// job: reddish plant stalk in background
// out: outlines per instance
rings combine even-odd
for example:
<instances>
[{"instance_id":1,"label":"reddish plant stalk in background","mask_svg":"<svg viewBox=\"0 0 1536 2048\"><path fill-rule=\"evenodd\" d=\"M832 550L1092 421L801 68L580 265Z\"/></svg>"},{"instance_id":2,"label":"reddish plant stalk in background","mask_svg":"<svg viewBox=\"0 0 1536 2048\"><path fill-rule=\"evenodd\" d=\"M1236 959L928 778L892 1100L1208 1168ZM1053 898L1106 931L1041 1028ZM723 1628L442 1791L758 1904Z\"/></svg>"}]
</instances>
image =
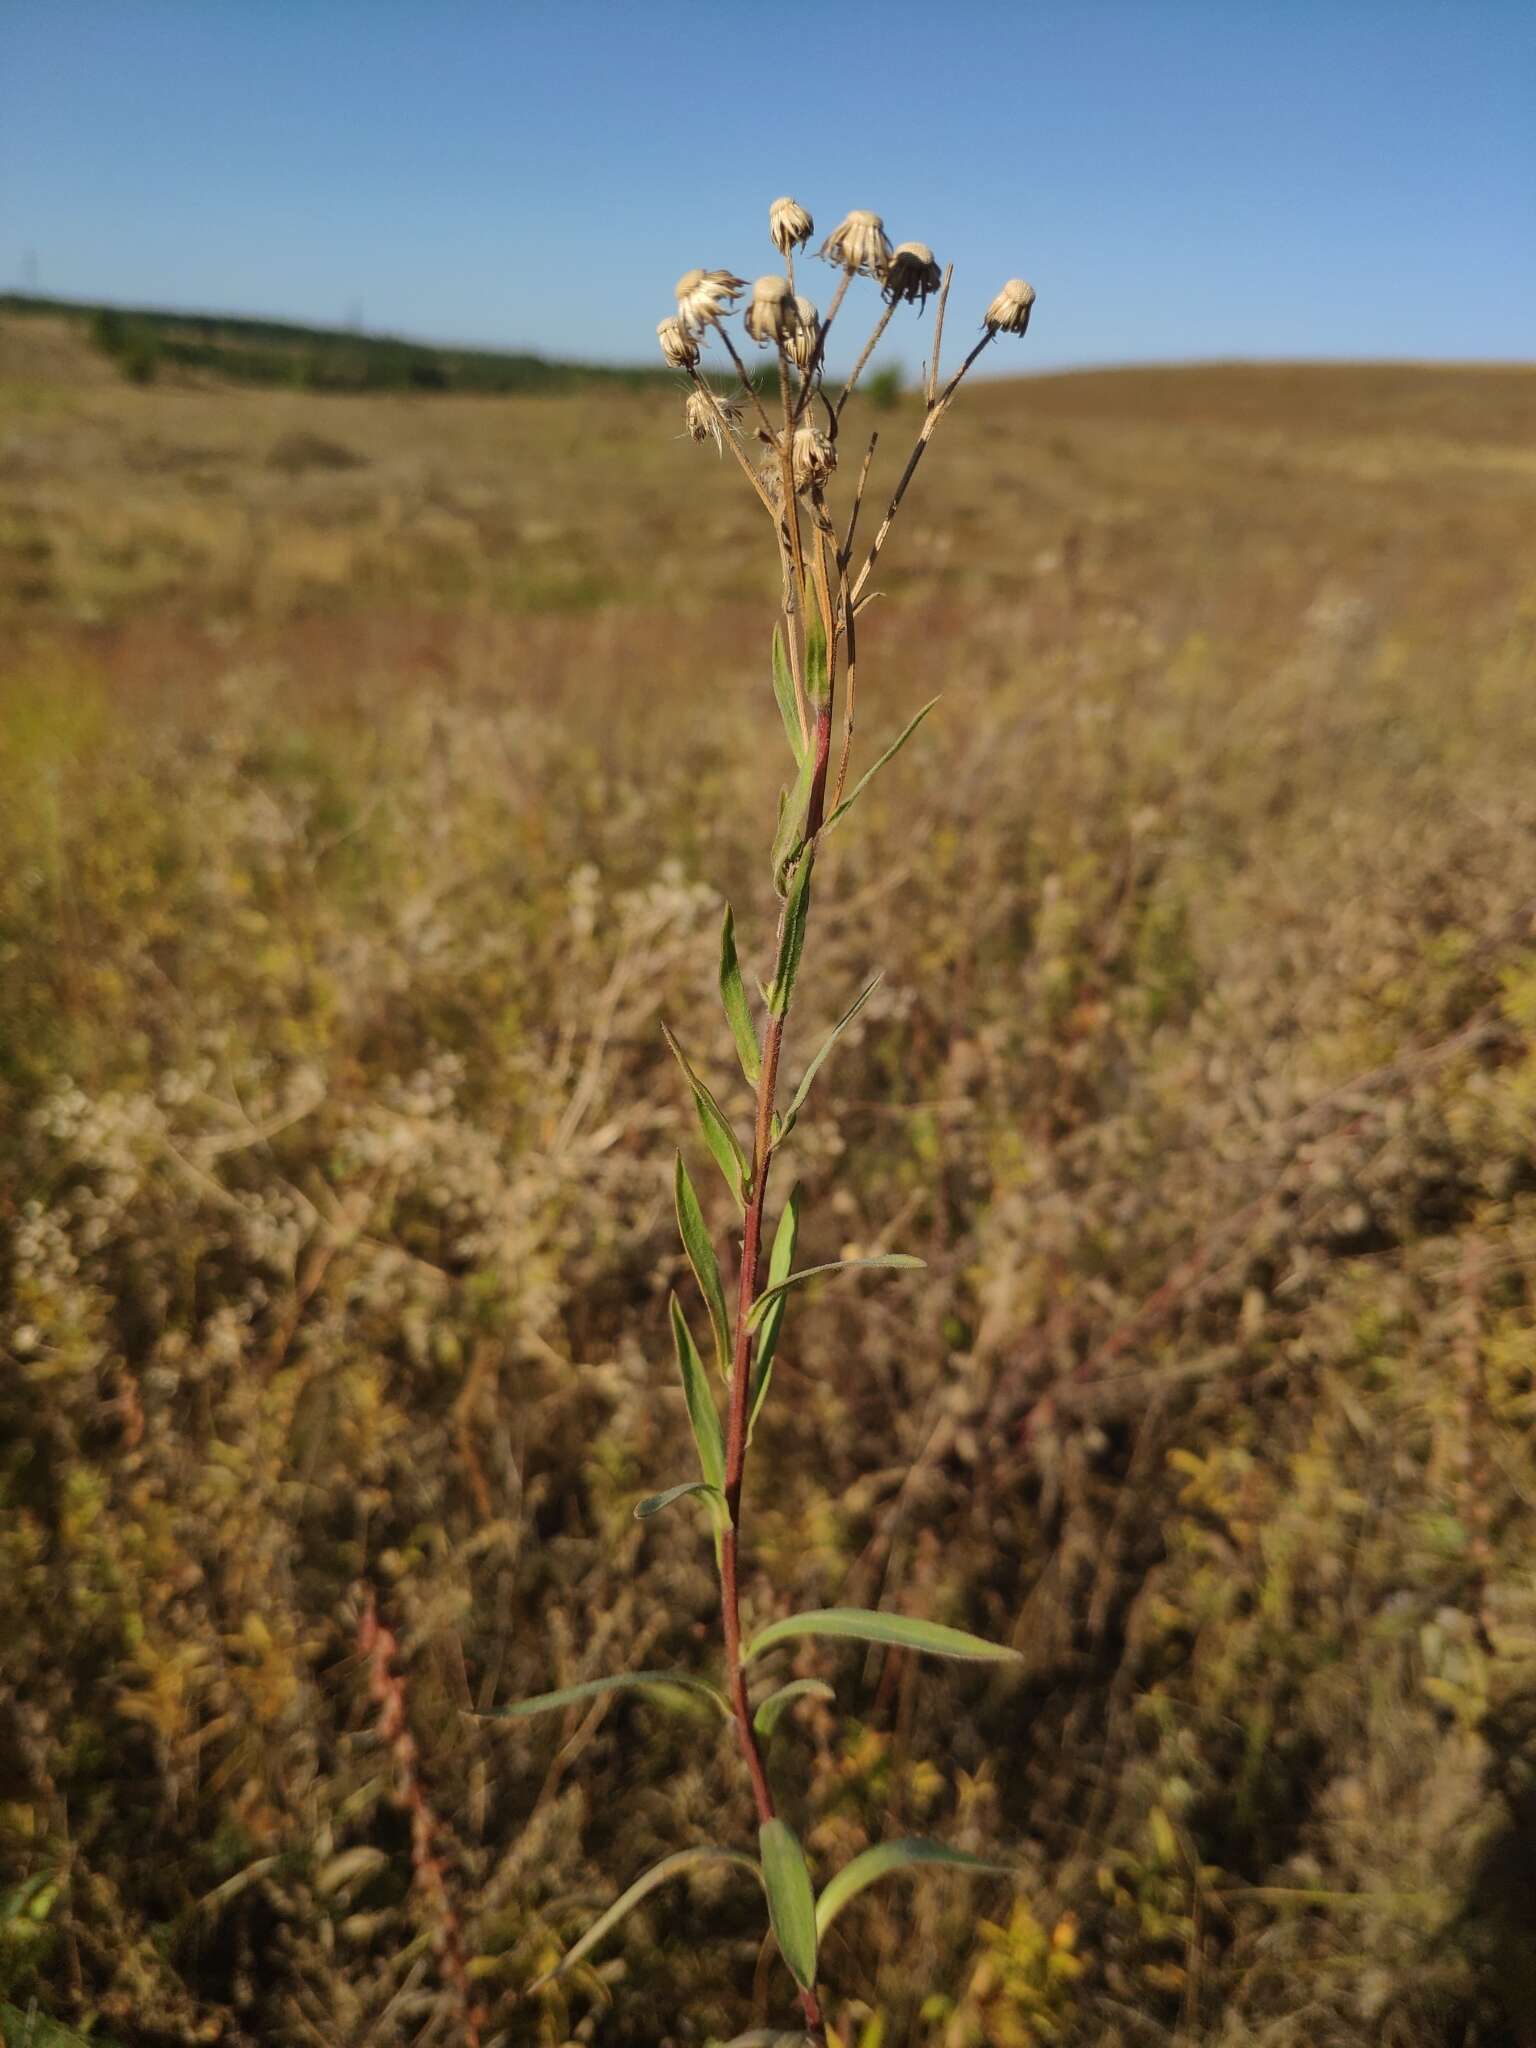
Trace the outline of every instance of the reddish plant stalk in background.
<instances>
[{"instance_id":1,"label":"reddish plant stalk in background","mask_svg":"<svg viewBox=\"0 0 1536 2048\"><path fill-rule=\"evenodd\" d=\"M442 1976L452 1991L460 2011L467 2048L479 2048L486 2012L474 1999L466 1965L461 1921L449 1887L446 1862L439 1848L444 1829L430 1803L420 1777L418 1747L408 1724L406 1683L393 1666L399 1645L395 1633L378 1619L373 1591L367 1590L356 1636L358 1652L368 1665L370 1695L379 1707L377 1733L392 1756L398 1779L398 1796L410 1817L412 1873L433 1921L432 1940Z\"/></svg>"}]
</instances>

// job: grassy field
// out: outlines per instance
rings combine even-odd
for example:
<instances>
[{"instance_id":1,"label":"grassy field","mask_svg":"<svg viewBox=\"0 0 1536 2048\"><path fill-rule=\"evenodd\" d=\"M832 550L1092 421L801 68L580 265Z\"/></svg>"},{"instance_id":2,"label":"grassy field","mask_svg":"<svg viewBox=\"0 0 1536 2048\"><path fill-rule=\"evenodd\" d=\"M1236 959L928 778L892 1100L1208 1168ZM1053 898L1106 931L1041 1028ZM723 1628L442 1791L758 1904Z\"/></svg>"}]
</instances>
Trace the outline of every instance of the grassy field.
<instances>
[{"instance_id":1,"label":"grassy field","mask_svg":"<svg viewBox=\"0 0 1536 2048\"><path fill-rule=\"evenodd\" d=\"M553 1990L526 1988L641 1865L690 1841L750 1839L752 1813L728 1738L663 1703L503 1727L466 1712L625 1665L707 1667L714 1577L695 1524L630 1515L688 1456L667 1338L671 1157L690 1120L658 1026L688 1018L722 1094L733 1064L710 1004L722 890L760 969L772 921L771 580L740 477L681 436L680 399L608 388L560 398L350 397L123 379L66 320L0 321L0 1912L0 1998L132 2047L461 2042L455 1953L489 2011L487 2043L700 2044L788 2007L747 1898L705 1880L665 1895ZM771 1763L820 1868L889 1833L934 1832L1020 1874L873 1890L841 1919L825 1960L843 2040L864 2047L1530 2048L1536 2002L1536 370L1215 366L997 382L969 391L935 448L860 636L861 735L874 747L938 690L941 706L829 848L797 1058L878 965L887 978L822 1076L822 1118L796 1138L816 1260L896 1241L928 1259L927 1284L829 1290L795 1312L751 1479L749 1611L895 1599L1023 1651L1016 1680L807 1643L795 1668L838 1689L784 1717ZM389 1624L439 1870L413 1882L410 1819L358 1633L369 1597ZM878 416L884 464L916 417L905 400Z\"/></svg>"}]
</instances>

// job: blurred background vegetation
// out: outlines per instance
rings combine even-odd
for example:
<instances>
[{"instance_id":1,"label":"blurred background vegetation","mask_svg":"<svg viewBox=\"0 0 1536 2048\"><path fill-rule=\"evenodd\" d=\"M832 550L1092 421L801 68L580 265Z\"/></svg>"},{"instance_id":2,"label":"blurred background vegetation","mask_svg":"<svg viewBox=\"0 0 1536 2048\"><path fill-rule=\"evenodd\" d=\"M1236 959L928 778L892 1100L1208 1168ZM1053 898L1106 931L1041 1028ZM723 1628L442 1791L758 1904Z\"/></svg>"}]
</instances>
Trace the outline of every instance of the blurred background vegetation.
<instances>
[{"instance_id":1,"label":"blurred background vegetation","mask_svg":"<svg viewBox=\"0 0 1536 2048\"><path fill-rule=\"evenodd\" d=\"M552 361L534 354L444 346L344 329L327 329L271 320L94 305L18 293L0 293L0 317L42 319L53 333L63 324L83 328L92 344L133 383L153 382L162 369L214 373L221 381L333 392L542 392L579 390L595 384L642 390L665 382L665 371Z\"/></svg>"},{"instance_id":2,"label":"blurred background vegetation","mask_svg":"<svg viewBox=\"0 0 1536 2048\"><path fill-rule=\"evenodd\" d=\"M738 476L687 441L666 379L525 393L462 352L373 357L354 338L33 309L0 317L0 2003L128 2044L460 2042L457 1951L496 2042L704 2043L786 2003L747 1896L706 1878L655 1899L568 1981L531 2000L525 1988L647 1860L751 1826L730 1740L677 1707L636 1699L506 1729L472 1711L624 1665L702 1667L713 1652L714 1576L694 1523L632 1521L635 1499L689 1469L664 1315L677 1270L668 1163L690 1120L658 1023L685 1020L722 1096L734 1065L709 999L722 891L760 971L773 901L760 853L776 795L766 657L774 579ZM796 1135L813 1259L899 1241L930 1261L925 1287L828 1291L791 1318L750 1490L748 1610L899 1598L1024 1652L1016 1681L807 1642L794 1669L837 1687L784 1716L771 1762L820 1874L884 1833L921 1830L1018 1865L1018 1883L940 1877L870 1892L841 1919L825 1961L850 2044L1510 2048L1536 2040L1536 1345L1536 372L1270 366L1066 375L969 391L930 460L861 643L861 731L872 748L939 688L942 706L832 844L801 1049L879 965L887 977L822 1076L820 1117ZM413 1876L410 1818L357 1633L368 1597L388 1623L442 1879ZM886 454L916 417L893 377L879 393Z\"/></svg>"}]
</instances>

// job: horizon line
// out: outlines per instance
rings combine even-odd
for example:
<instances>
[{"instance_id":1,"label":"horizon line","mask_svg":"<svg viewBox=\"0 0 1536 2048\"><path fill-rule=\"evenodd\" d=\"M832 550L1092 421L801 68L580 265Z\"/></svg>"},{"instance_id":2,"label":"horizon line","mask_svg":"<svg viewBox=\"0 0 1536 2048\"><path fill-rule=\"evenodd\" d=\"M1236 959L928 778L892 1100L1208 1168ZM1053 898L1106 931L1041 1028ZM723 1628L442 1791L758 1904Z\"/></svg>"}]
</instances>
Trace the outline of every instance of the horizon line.
<instances>
[{"instance_id":1,"label":"horizon line","mask_svg":"<svg viewBox=\"0 0 1536 2048\"><path fill-rule=\"evenodd\" d=\"M0 304L85 314L105 310L127 315L217 322L222 320L287 327L330 339L359 341L529 360L547 367L647 375L660 374L665 366L623 358L600 359L546 354L533 345L445 338L364 325L331 324L287 313L58 294L12 286L0 288ZM1536 371L1536 357L1351 354L1292 355L1196 354L1056 360L1040 366L1000 371L977 367L978 382L1021 381L1037 377L1129 373L1147 369L1292 368L1367 368L1372 367L1504 371Z\"/></svg>"}]
</instances>

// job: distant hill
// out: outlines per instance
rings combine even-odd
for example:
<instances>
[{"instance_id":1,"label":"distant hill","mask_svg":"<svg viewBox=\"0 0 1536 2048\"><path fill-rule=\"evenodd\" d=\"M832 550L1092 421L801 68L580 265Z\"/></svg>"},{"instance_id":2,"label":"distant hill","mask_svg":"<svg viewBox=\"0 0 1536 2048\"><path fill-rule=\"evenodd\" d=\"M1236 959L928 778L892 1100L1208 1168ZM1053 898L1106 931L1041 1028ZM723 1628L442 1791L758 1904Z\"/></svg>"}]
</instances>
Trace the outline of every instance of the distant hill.
<instances>
[{"instance_id":1,"label":"distant hill","mask_svg":"<svg viewBox=\"0 0 1536 2048\"><path fill-rule=\"evenodd\" d=\"M134 382L151 382L164 370L199 372L242 383L333 392L506 393L562 392L594 384L635 388L676 382L665 368L616 368L551 360L529 353L449 346L259 318L177 312L5 293L0 294L0 313L70 319Z\"/></svg>"}]
</instances>

